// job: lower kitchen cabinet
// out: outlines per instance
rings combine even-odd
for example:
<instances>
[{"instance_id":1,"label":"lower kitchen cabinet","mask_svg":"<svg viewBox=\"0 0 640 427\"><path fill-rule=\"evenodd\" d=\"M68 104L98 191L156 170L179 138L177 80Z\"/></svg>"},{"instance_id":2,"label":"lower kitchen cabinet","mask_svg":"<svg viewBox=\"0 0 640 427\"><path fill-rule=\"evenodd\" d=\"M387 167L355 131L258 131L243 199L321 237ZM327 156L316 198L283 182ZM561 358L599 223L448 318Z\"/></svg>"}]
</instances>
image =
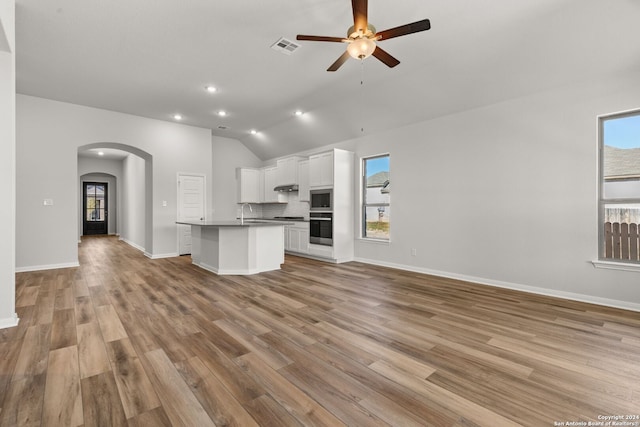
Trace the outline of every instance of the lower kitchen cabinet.
<instances>
[{"instance_id":1,"label":"lower kitchen cabinet","mask_svg":"<svg viewBox=\"0 0 640 427\"><path fill-rule=\"evenodd\" d=\"M288 252L305 254L309 254L309 223L305 222L296 222L295 225L291 225L285 226L285 250Z\"/></svg>"}]
</instances>

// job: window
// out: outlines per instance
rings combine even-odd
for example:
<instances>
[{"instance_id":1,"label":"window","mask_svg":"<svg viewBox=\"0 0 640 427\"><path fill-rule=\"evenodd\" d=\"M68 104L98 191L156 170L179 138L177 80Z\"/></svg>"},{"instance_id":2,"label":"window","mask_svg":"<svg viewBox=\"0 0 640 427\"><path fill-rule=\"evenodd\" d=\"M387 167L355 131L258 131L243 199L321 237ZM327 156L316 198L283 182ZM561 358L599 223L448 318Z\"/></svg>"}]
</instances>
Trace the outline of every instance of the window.
<instances>
[{"instance_id":1,"label":"window","mask_svg":"<svg viewBox=\"0 0 640 427\"><path fill-rule=\"evenodd\" d=\"M600 259L609 261L633 263L640 263L640 125L640 110L635 112L612 115L600 118L600 191L599 204L600 226Z\"/></svg>"},{"instance_id":2,"label":"window","mask_svg":"<svg viewBox=\"0 0 640 427\"><path fill-rule=\"evenodd\" d=\"M376 239L389 241L390 236L389 228L390 222L390 192L389 155L387 154L363 159L363 175L362 236L364 238Z\"/></svg>"}]
</instances>

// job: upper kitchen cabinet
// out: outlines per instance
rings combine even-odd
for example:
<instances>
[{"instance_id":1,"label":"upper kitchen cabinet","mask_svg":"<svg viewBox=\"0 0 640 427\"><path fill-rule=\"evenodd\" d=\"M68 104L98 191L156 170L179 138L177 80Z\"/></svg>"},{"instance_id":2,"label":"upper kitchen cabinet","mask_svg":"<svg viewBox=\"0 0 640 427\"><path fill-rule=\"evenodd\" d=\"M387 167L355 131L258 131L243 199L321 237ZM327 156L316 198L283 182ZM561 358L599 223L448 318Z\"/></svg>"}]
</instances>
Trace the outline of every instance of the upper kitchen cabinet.
<instances>
[{"instance_id":1,"label":"upper kitchen cabinet","mask_svg":"<svg viewBox=\"0 0 640 427\"><path fill-rule=\"evenodd\" d=\"M310 188L332 188L336 184L344 185L352 179L350 176L344 177L344 171L353 170L353 153L339 149L334 149L329 151L309 156L309 184Z\"/></svg>"},{"instance_id":2,"label":"upper kitchen cabinet","mask_svg":"<svg viewBox=\"0 0 640 427\"><path fill-rule=\"evenodd\" d=\"M277 162L276 185L280 186L289 185L295 185L299 184L298 167L298 163L302 158L295 156L293 156L278 160Z\"/></svg>"},{"instance_id":3,"label":"upper kitchen cabinet","mask_svg":"<svg viewBox=\"0 0 640 427\"><path fill-rule=\"evenodd\" d=\"M262 195L261 193L260 178L260 170L252 168L239 168L236 170L237 190L237 203L260 203Z\"/></svg>"},{"instance_id":4,"label":"upper kitchen cabinet","mask_svg":"<svg viewBox=\"0 0 640 427\"><path fill-rule=\"evenodd\" d=\"M263 175L263 192L262 203L288 203L288 197L286 193L274 191L274 188L278 185L277 181L278 177L278 166L273 166L271 167L266 167L262 169Z\"/></svg>"},{"instance_id":5,"label":"upper kitchen cabinet","mask_svg":"<svg viewBox=\"0 0 640 427\"><path fill-rule=\"evenodd\" d=\"M304 202L310 202L309 167L309 160L305 159L298 162L299 197L299 201Z\"/></svg>"},{"instance_id":6,"label":"upper kitchen cabinet","mask_svg":"<svg viewBox=\"0 0 640 427\"><path fill-rule=\"evenodd\" d=\"M309 156L309 184L311 188L324 187L332 187L334 183L334 150L331 151Z\"/></svg>"}]
</instances>

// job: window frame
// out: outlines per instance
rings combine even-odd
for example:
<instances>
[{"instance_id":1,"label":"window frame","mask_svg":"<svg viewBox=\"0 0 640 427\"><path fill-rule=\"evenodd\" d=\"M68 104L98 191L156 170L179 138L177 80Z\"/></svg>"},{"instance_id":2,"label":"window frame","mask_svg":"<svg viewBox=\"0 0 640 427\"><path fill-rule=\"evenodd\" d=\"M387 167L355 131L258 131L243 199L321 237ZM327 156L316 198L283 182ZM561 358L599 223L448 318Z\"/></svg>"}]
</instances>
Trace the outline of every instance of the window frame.
<instances>
[{"instance_id":1,"label":"window frame","mask_svg":"<svg viewBox=\"0 0 640 427\"><path fill-rule=\"evenodd\" d=\"M598 232L598 260L592 262L594 266L600 268L633 271L640 271L640 261L609 258L605 258L605 241L604 237L605 225L605 206L614 204L640 204L640 195L637 197L613 198L607 198L604 193L605 187L604 167L605 155L604 149L605 145L605 136L604 134L605 122L609 120L621 119L627 117L640 116L640 109L634 109L625 111L598 116L598 172L597 176L598 182L597 196L598 212L598 222L597 226Z\"/></svg>"},{"instance_id":2,"label":"window frame","mask_svg":"<svg viewBox=\"0 0 640 427\"><path fill-rule=\"evenodd\" d=\"M367 191L367 166L366 168L367 161L387 157L389 162L389 179L390 181L391 158L390 153L383 153L369 156L363 156L360 163L361 171L361 189L360 196L361 200L360 207L360 238L365 241L383 243L389 243L391 240L391 227L389 227L389 237L385 239L381 238L367 236L366 229L367 226L366 221L367 216L366 211L368 207L385 207L390 209L391 204L389 195L389 203L367 203L366 193Z\"/></svg>"}]
</instances>

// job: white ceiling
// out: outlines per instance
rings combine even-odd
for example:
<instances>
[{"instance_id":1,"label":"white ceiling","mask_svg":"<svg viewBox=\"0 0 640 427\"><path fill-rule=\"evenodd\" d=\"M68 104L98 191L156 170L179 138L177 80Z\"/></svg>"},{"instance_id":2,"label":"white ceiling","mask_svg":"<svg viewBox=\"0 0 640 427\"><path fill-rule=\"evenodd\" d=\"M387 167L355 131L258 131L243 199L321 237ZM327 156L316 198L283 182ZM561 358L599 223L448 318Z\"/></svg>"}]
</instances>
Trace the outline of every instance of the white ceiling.
<instances>
[{"instance_id":1,"label":"white ceiling","mask_svg":"<svg viewBox=\"0 0 640 427\"><path fill-rule=\"evenodd\" d=\"M183 123L212 129L213 134L238 139L263 160L358 137L388 129L606 74L640 70L640 0L414 0L369 2L369 22L382 30L426 18L431 19L431 30L381 42L381 47L402 62L392 70L372 57L362 63L351 59L335 74L324 71L343 53L344 45L337 43L301 42L302 47L290 57L269 48L282 36L294 41L297 33L343 37L352 22L351 4L346 0L245 0L241 1L201 0L16 0L17 89L21 93L169 121L176 112L184 116ZM210 84L220 88L216 94L205 93L204 87ZM230 113L224 119L214 114L222 108ZM297 108L307 112L302 118L292 115ZM259 135L249 135L250 129L258 129Z\"/></svg>"}]
</instances>

